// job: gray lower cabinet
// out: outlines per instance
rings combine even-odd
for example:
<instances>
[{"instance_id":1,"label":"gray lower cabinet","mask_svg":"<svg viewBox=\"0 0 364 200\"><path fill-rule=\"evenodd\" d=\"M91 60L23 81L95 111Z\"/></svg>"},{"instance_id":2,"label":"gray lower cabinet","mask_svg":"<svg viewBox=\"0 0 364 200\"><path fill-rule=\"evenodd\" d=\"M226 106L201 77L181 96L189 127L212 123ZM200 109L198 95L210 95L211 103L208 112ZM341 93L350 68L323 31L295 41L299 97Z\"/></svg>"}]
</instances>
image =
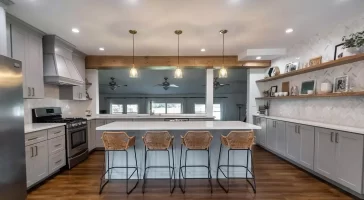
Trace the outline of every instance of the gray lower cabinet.
<instances>
[{"instance_id":1,"label":"gray lower cabinet","mask_svg":"<svg viewBox=\"0 0 364 200\"><path fill-rule=\"evenodd\" d=\"M345 132L321 128L315 128L315 154L314 171L351 189L359 193L362 193L363 158L363 135L356 134Z\"/></svg>"},{"instance_id":2,"label":"gray lower cabinet","mask_svg":"<svg viewBox=\"0 0 364 200\"><path fill-rule=\"evenodd\" d=\"M87 123L88 140L88 147L89 151L92 151L95 147L96 146L95 141L96 123L95 125L96 121L97 120L88 120Z\"/></svg>"},{"instance_id":3,"label":"gray lower cabinet","mask_svg":"<svg viewBox=\"0 0 364 200\"><path fill-rule=\"evenodd\" d=\"M286 142L285 123L286 122L268 119L267 120L267 130L266 134L267 144L267 148L276 152L282 155L285 155L286 153Z\"/></svg>"},{"instance_id":4,"label":"gray lower cabinet","mask_svg":"<svg viewBox=\"0 0 364 200\"><path fill-rule=\"evenodd\" d=\"M106 124L106 120L97 119L95 123L95 147L104 147L103 143L101 139L101 138L103 131L96 131L97 126L98 127Z\"/></svg>"},{"instance_id":5,"label":"gray lower cabinet","mask_svg":"<svg viewBox=\"0 0 364 200\"><path fill-rule=\"evenodd\" d=\"M261 126L261 129L259 131L259 136L258 134L259 139L258 140L260 145L265 146L266 146L266 134L267 128L266 119L264 118L259 118L259 126Z\"/></svg>"},{"instance_id":6,"label":"gray lower cabinet","mask_svg":"<svg viewBox=\"0 0 364 200\"><path fill-rule=\"evenodd\" d=\"M286 157L293 161L298 163L309 169L313 170L314 156L314 147L315 135L314 127L292 123L286 122Z\"/></svg>"}]
</instances>

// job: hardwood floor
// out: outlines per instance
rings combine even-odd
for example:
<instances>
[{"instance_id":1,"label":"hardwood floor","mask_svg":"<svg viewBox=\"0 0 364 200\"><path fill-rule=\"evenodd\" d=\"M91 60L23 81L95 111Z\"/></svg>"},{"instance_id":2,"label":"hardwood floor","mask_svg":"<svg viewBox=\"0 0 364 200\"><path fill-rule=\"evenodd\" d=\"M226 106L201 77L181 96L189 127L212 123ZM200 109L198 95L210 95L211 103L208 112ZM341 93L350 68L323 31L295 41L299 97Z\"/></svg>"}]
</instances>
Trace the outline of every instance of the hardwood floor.
<instances>
[{"instance_id":1,"label":"hardwood floor","mask_svg":"<svg viewBox=\"0 0 364 200\"><path fill-rule=\"evenodd\" d=\"M44 200L48 199L57 200L79 200L77 199L88 200L101 199L105 200L122 199L139 200L143 199L147 200L186 199L197 199L201 200L210 199L252 199L259 200L263 199L276 200L340 200L351 199L353 198L330 185L317 179L309 174L301 170L259 147L254 147L255 164L255 168L257 187L257 192L255 195L246 181L236 180L232 181L230 193L226 194L214 180L214 193L210 194L207 180L188 180L186 194L183 194L177 186L173 194L169 195L169 181L161 180L149 181L144 196L141 192L142 181L140 181L138 186L130 196L125 194L124 181L114 181L109 183L105 188L102 195L98 195L100 174L102 170L102 166L103 156L102 152L95 152L90 155L89 159L71 170L62 172L28 194L28 200Z\"/></svg>"}]
</instances>

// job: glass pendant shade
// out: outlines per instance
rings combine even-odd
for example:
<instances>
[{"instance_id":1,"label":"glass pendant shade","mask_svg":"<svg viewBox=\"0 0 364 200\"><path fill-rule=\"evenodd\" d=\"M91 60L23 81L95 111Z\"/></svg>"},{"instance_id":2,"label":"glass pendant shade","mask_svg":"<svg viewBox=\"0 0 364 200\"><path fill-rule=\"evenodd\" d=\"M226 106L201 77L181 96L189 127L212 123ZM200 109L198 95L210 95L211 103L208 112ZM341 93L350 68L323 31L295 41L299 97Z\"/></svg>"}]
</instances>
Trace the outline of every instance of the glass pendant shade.
<instances>
[{"instance_id":1,"label":"glass pendant shade","mask_svg":"<svg viewBox=\"0 0 364 200\"><path fill-rule=\"evenodd\" d=\"M130 70L129 75L130 78L138 78L138 71L135 67L134 64L133 66Z\"/></svg>"},{"instance_id":2,"label":"glass pendant shade","mask_svg":"<svg viewBox=\"0 0 364 200\"><path fill-rule=\"evenodd\" d=\"M219 71L219 78L227 78L228 74L227 76L227 72L226 68L222 67Z\"/></svg>"},{"instance_id":3,"label":"glass pendant shade","mask_svg":"<svg viewBox=\"0 0 364 200\"><path fill-rule=\"evenodd\" d=\"M174 78L179 79L183 78L183 72L181 68L177 67L177 69L176 69L174 74Z\"/></svg>"}]
</instances>

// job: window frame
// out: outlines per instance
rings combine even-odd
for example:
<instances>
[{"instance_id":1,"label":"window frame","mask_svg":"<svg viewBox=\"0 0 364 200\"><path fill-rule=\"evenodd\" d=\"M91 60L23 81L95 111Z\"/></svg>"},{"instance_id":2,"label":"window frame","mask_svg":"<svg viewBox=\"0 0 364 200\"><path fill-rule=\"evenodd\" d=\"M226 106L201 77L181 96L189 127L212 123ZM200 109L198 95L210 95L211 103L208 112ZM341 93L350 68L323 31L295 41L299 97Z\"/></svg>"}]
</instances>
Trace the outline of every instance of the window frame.
<instances>
[{"instance_id":1,"label":"window frame","mask_svg":"<svg viewBox=\"0 0 364 200\"><path fill-rule=\"evenodd\" d=\"M111 114L124 114L124 104L115 104L112 103L110 104ZM121 107L121 112L114 113L113 109L113 105L115 105L119 106L119 110Z\"/></svg>"},{"instance_id":2,"label":"window frame","mask_svg":"<svg viewBox=\"0 0 364 200\"><path fill-rule=\"evenodd\" d=\"M139 112L139 105L134 103L135 104L126 104L126 114L138 114ZM128 106L133 106L136 105L136 112L129 112L128 110Z\"/></svg>"}]
</instances>

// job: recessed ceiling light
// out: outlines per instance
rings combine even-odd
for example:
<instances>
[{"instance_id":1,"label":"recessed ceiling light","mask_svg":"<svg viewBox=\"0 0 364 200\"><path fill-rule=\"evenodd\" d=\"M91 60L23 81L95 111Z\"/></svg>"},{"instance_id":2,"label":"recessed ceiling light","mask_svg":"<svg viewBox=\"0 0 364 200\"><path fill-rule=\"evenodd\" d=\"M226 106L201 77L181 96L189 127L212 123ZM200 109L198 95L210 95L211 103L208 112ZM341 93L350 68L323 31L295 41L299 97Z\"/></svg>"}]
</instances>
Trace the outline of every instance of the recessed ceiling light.
<instances>
[{"instance_id":1,"label":"recessed ceiling light","mask_svg":"<svg viewBox=\"0 0 364 200\"><path fill-rule=\"evenodd\" d=\"M255 60L260 60L262 58L259 56L255 58L257 59Z\"/></svg>"},{"instance_id":2,"label":"recessed ceiling light","mask_svg":"<svg viewBox=\"0 0 364 200\"><path fill-rule=\"evenodd\" d=\"M205 52L207 50L203 48L202 47L201 52Z\"/></svg>"},{"instance_id":3,"label":"recessed ceiling light","mask_svg":"<svg viewBox=\"0 0 364 200\"><path fill-rule=\"evenodd\" d=\"M72 32L77 33L81 32L78 30L80 29L75 28L72 28Z\"/></svg>"},{"instance_id":4,"label":"recessed ceiling light","mask_svg":"<svg viewBox=\"0 0 364 200\"><path fill-rule=\"evenodd\" d=\"M287 30L286 28L286 33L292 33L293 31L293 29L292 28L288 28Z\"/></svg>"},{"instance_id":5,"label":"recessed ceiling light","mask_svg":"<svg viewBox=\"0 0 364 200\"><path fill-rule=\"evenodd\" d=\"M102 47L99 48L100 51L103 51L106 50Z\"/></svg>"}]
</instances>

